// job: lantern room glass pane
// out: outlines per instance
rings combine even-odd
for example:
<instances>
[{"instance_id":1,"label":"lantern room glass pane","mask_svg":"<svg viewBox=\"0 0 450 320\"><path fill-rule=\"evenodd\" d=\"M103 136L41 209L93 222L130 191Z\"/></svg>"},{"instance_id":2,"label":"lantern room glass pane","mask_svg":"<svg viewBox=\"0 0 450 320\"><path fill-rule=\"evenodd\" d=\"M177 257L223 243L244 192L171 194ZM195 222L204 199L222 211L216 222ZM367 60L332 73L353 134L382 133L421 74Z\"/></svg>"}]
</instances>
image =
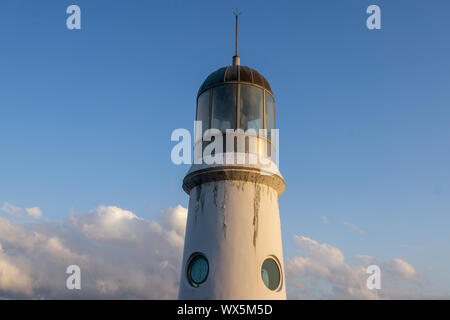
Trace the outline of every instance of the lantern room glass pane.
<instances>
[{"instance_id":1,"label":"lantern room glass pane","mask_svg":"<svg viewBox=\"0 0 450 320\"><path fill-rule=\"evenodd\" d=\"M213 116L212 127L223 131L224 133L226 129L236 129L236 105L237 85L223 85L213 89Z\"/></svg>"},{"instance_id":2,"label":"lantern room glass pane","mask_svg":"<svg viewBox=\"0 0 450 320\"><path fill-rule=\"evenodd\" d=\"M202 121L202 130L203 132L210 128L210 100L211 90L207 90L199 96L198 100L197 113L197 121Z\"/></svg>"},{"instance_id":3,"label":"lantern room glass pane","mask_svg":"<svg viewBox=\"0 0 450 320\"><path fill-rule=\"evenodd\" d=\"M250 128L254 129L258 132L259 129L263 129L263 90L253 86L241 85L240 88L240 129L246 130Z\"/></svg>"},{"instance_id":4,"label":"lantern room glass pane","mask_svg":"<svg viewBox=\"0 0 450 320\"><path fill-rule=\"evenodd\" d=\"M265 101L265 116L267 132L268 137L270 140L271 134L271 129L275 129L275 122L274 105L274 101L271 95L267 93L266 92Z\"/></svg>"}]
</instances>

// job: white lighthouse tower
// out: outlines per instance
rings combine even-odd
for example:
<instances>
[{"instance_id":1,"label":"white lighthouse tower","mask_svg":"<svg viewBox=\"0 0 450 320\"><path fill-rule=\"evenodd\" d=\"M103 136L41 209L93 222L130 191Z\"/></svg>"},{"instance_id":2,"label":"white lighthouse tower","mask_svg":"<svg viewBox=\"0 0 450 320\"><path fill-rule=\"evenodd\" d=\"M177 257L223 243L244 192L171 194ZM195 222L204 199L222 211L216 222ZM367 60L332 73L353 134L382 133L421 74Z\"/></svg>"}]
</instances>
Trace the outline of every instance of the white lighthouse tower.
<instances>
[{"instance_id":1,"label":"white lighthouse tower","mask_svg":"<svg viewBox=\"0 0 450 320\"><path fill-rule=\"evenodd\" d=\"M286 299L286 290L278 199L284 191L285 183L274 160L277 147L275 134L270 130L275 128L275 111L274 96L268 81L254 69L240 65L240 60L237 51L233 59L233 65L221 68L209 75L198 91L196 120L202 122L203 141L196 141L197 146L203 153L208 150L209 138L213 135L217 143L217 132L224 133L223 148L214 149L214 157L223 161L198 163L199 153L194 157L198 164L193 164L183 182L183 189L190 196L179 293L179 299ZM268 135L262 134L260 129L268 129Z\"/></svg>"}]
</instances>

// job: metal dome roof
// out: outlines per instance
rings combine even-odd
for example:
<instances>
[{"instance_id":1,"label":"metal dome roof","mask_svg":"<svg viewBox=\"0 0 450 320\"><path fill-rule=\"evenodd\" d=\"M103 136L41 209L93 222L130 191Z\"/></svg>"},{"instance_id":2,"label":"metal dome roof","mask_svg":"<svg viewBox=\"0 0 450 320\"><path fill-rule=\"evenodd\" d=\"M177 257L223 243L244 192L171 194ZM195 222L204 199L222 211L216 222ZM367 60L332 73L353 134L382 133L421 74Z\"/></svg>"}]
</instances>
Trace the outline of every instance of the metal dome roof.
<instances>
[{"instance_id":1,"label":"metal dome roof","mask_svg":"<svg viewBox=\"0 0 450 320\"><path fill-rule=\"evenodd\" d=\"M203 83L200 88L198 92L198 96L203 92L208 89L215 86L222 84L229 83L247 83L259 86L267 90L273 95L269 82L257 71L246 66L233 65L231 66L223 67L210 74Z\"/></svg>"}]
</instances>

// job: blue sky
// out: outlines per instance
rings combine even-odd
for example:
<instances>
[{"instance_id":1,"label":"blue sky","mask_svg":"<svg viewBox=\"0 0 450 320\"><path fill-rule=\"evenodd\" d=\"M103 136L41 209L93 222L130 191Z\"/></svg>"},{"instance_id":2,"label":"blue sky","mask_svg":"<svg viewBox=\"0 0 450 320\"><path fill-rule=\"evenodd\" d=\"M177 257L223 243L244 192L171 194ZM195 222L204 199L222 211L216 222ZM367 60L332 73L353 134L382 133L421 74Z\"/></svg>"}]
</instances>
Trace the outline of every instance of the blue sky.
<instances>
[{"instance_id":1,"label":"blue sky","mask_svg":"<svg viewBox=\"0 0 450 320\"><path fill-rule=\"evenodd\" d=\"M442 293L450 293L450 127L450 26L448 22L450 1L431 1L251 1L19 1L3 0L0 6L0 203L8 202L21 207L39 206L47 220L64 220L72 212L86 212L100 205L112 205L132 211L141 217L152 218L161 210L178 205L187 206L188 198L180 187L188 166L176 166L170 161L171 133L176 128L193 128L196 92L208 74L230 63L234 50L234 19L231 12L237 6L240 10L239 52L241 63L260 71L270 82L276 98L276 117L280 135L280 169L286 180L286 192L279 198L285 256L294 255L293 235L303 235L339 248L349 257L365 254L384 259L400 257L413 264ZM66 28L66 7L71 4L80 5L82 12L82 29L70 31ZM371 3L381 6L382 29L373 31L366 29L366 9ZM364 234L353 231L349 224L357 226Z\"/></svg>"}]
</instances>

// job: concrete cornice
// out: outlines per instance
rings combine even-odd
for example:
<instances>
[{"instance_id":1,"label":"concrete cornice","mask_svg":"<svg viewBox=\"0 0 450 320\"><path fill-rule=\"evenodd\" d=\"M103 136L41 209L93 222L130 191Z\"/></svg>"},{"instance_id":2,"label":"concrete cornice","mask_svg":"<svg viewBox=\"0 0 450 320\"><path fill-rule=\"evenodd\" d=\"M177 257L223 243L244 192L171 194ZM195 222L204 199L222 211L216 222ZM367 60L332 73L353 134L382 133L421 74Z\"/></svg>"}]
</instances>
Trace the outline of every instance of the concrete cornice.
<instances>
[{"instance_id":1,"label":"concrete cornice","mask_svg":"<svg viewBox=\"0 0 450 320\"><path fill-rule=\"evenodd\" d=\"M285 190L285 182L278 170L275 172L271 170L267 171L261 168L245 166L229 165L223 165L221 166L210 166L203 168L199 168L196 170L192 168L183 180L183 189L188 195L195 186L208 182L226 180L234 180L251 182L264 184L275 189L280 196Z\"/></svg>"}]
</instances>

